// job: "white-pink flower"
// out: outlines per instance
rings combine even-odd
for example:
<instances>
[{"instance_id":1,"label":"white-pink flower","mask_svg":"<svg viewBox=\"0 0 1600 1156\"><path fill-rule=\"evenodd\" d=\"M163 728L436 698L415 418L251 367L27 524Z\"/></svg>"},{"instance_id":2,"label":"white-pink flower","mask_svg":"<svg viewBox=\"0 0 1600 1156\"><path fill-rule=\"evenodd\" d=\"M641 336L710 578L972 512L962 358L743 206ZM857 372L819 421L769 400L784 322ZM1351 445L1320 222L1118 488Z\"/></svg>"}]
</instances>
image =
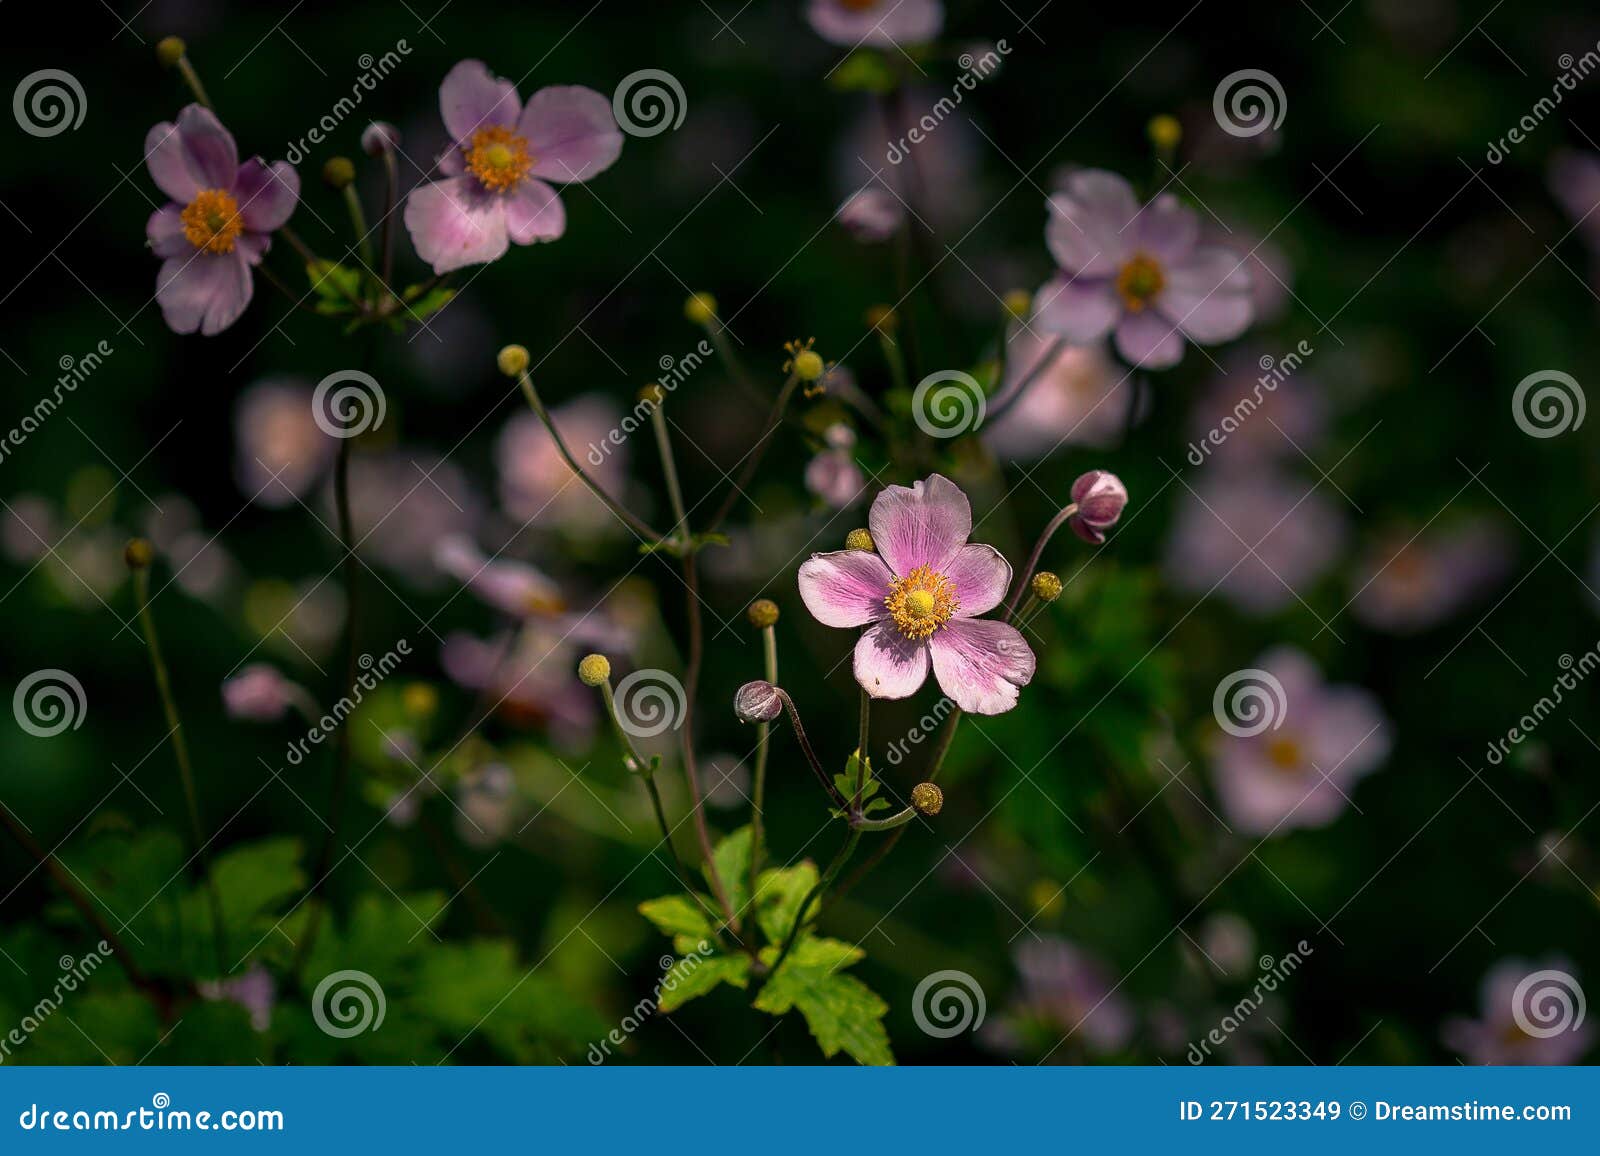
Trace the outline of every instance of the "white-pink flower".
<instances>
[{"instance_id":1,"label":"white-pink flower","mask_svg":"<svg viewBox=\"0 0 1600 1156\"><path fill-rule=\"evenodd\" d=\"M1037 659L1019 631L1006 623L975 618L1001 604L1011 583L1012 568L993 546L967 543L972 527L970 502L954 483L936 473L911 487L889 486L876 497L868 517L874 550L847 550L815 555L799 568L799 590L808 610L823 624L840 628L867 626L854 651L854 673L861 686L874 698L898 699L910 696L922 686L931 668L942 690L964 711L981 714L1001 714L1016 705L1019 689L1032 679Z\"/></svg>"},{"instance_id":2,"label":"white-pink flower","mask_svg":"<svg viewBox=\"0 0 1600 1156\"><path fill-rule=\"evenodd\" d=\"M937 37L943 26L943 9L940 0L809 0L807 18L817 34L832 43L853 49L860 46L889 47L896 44L915 44L927 42Z\"/></svg>"}]
</instances>

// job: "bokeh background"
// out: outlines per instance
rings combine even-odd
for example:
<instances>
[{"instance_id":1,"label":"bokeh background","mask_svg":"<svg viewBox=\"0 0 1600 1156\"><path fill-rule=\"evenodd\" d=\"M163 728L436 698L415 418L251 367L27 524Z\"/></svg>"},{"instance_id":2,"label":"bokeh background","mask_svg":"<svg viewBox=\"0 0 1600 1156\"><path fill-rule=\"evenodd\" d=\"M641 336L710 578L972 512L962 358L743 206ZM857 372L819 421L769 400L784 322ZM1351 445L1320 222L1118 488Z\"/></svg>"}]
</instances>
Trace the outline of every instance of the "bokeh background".
<instances>
[{"instance_id":1,"label":"bokeh background","mask_svg":"<svg viewBox=\"0 0 1600 1156\"><path fill-rule=\"evenodd\" d=\"M919 452L971 494L979 538L1019 560L1084 469L1115 470L1133 497L1109 544L1094 550L1063 534L1045 556L1067 591L1031 628L1040 671L1013 713L962 723L942 777L947 805L822 917L825 932L860 946L900 1062L1183 1062L1215 1030L1205 1062L1425 1063L1579 1061L1589 1049L1585 1025L1543 1037L1512 1017L1511 985L1536 969L1560 971L1570 1000L1595 980L1597 689L1583 678L1503 759L1487 753L1600 639L1595 422L1533 437L1513 411L1517 384L1545 370L1571 374L1568 407L1583 402L1596 323L1597 75L1577 76L1600 33L1588 4L1370 0L1103 7L951 3L940 49L919 57L910 108L953 89L961 53L1003 41L1010 51L921 145L909 300L898 290L896 243L864 243L834 217L848 193L907 173L885 162L883 108L790 3L285 5L151 1L11 10L6 83L55 67L81 82L87 115L72 131L40 138L6 122L3 426L15 428L70 362L110 349L50 418L0 459L5 687L55 668L82 684L81 724L49 738L0 726L0 804L52 858L45 870L12 838L0 843L0 1030L21 1021L99 938L51 876L72 880L174 1002L163 1011L110 963L64 1000L5 1062L582 1062L658 981L668 945L634 908L675 888L644 798L572 668L586 649L606 648L616 669L683 671L684 589L669 558L648 557L575 487L543 509L562 477L494 356L507 341L527 345L544 395L583 446L703 336L682 314L689 291L715 293L739 357L770 397L788 339L811 336L876 405L900 413L868 309L898 302L917 366L993 375L1006 293L1045 282L1045 197L1077 167L1105 168L1194 204L1208 232L1260 260L1257 322L1240 341L1188 355L1086 418L1124 371L1086 356L977 438L923 441ZM218 338L177 337L162 325L142 229L161 198L141 163L144 133L190 100L153 46L179 34L243 152L278 158L400 40L409 50L325 143L306 147L297 231L328 257L351 243L340 199L316 178L329 156L356 157L369 214L381 212L382 172L357 146L369 117L400 127L408 188L444 145L436 87L457 60L479 57L521 90L574 82L608 93L637 69L667 70L685 93L681 126L628 142L611 171L565 193L568 235L452 279L461 294L423 329L384 338L372 362L388 415L354 450L360 556L362 652L412 652L351 722L356 758L315 954L298 961L306 885L332 810L328 747L288 762L304 723L230 718L219 688L251 663L269 663L324 704L337 697L345 610L323 442L306 430L304 390L362 359L367 338L295 309L263 281L245 318ZM717 833L743 824L752 736L727 705L762 662L743 609L756 596L778 602L780 667L825 759L842 765L855 733L849 635L811 622L794 584L806 551L838 548L880 484L920 477L865 427L841 460L824 432L846 412L826 398L798 405L704 566L707 657L697 721ZM1221 681L1292 646L1382 729L1313 827L1242 820L1212 699ZM820 1062L798 1015L775 1024L726 987L633 1029L608 1063ZM216 967L189 858L182 794L121 551L135 533L156 543L153 603L230 909L229 957ZM527 682L485 718L473 679L510 625L436 565L435 547L455 534L550 574L568 609L524 626ZM678 388L669 408L684 487L704 515L760 432L766 412L713 356ZM768 793L773 855L826 860L840 837L785 728L778 729ZM317 1029L308 989L341 966L380 977L388 1006L383 1028L346 1041ZM1270 72L1285 94L1277 128L1245 139L1220 131L1212 94L1240 68ZM924 977L952 969L983 994L984 1027L934 1036L915 1014ZM1190 461L1190 445L1301 341L1313 352L1223 451ZM874 716L886 788L907 795L930 744L886 755L937 699L933 687ZM638 510L666 519L655 445L641 432L617 456L618 485ZM806 483L808 464L825 455L867 489L842 510ZM257 456L295 461L298 492L261 487ZM1166 113L1184 126L1175 155L1157 157L1146 124ZM1237 1006L1292 951L1298 966L1246 1013ZM677 756L663 746L668 812L685 813ZM281 242L267 263L299 292L305 275ZM1488 149L1529 116L1533 125L1493 163ZM399 278L425 279L401 231Z\"/></svg>"}]
</instances>

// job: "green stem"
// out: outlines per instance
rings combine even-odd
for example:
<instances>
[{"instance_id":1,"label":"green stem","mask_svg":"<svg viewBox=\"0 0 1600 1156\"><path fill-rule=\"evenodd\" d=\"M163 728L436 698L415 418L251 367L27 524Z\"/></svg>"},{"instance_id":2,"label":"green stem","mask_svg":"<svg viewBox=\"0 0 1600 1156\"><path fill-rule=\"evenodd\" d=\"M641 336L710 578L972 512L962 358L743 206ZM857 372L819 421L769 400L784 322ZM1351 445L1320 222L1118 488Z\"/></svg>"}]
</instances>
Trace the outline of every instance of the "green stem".
<instances>
[{"instance_id":1,"label":"green stem","mask_svg":"<svg viewBox=\"0 0 1600 1156\"><path fill-rule=\"evenodd\" d=\"M362 261L367 268L371 269L376 261L363 208L353 182L344 186L341 192L357 239L358 251Z\"/></svg>"},{"instance_id":2,"label":"green stem","mask_svg":"<svg viewBox=\"0 0 1600 1156\"><path fill-rule=\"evenodd\" d=\"M756 470L784 416L786 408L799 383L799 377L791 372L779 393L762 434L756 444L746 456L744 466L738 478L732 485L725 499L711 519L705 530L707 534L714 532L729 515L740 498L746 492Z\"/></svg>"},{"instance_id":3,"label":"green stem","mask_svg":"<svg viewBox=\"0 0 1600 1156\"><path fill-rule=\"evenodd\" d=\"M861 838L861 830L852 827L844 844L818 882L805 897L798 909L781 951L769 970L768 975L775 975L792 950L806 921L807 913L812 903L823 895L853 854ZM816 915L820 918L822 908L820 904Z\"/></svg>"},{"instance_id":4,"label":"green stem","mask_svg":"<svg viewBox=\"0 0 1600 1156\"><path fill-rule=\"evenodd\" d=\"M1015 616L1016 608L1024 590L1027 590L1040 561L1044 550L1054 535L1078 510L1077 503L1072 503L1060 510L1047 525L1036 543L1026 566L1019 576L1016 586L1007 602L1002 620L1009 623Z\"/></svg>"},{"instance_id":5,"label":"green stem","mask_svg":"<svg viewBox=\"0 0 1600 1156\"><path fill-rule=\"evenodd\" d=\"M901 811L889 817L879 820L868 819L863 816L854 817L851 821L852 828L862 831L884 831L903 827L916 817L917 813L914 807L908 806Z\"/></svg>"},{"instance_id":6,"label":"green stem","mask_svg":"<svg viewBox=\"0 0 1600 1156\"><path fill-rule=\"evenodd\" d=\"M664 412L664 395L658 393L652 404L651 419L670 502L675 520L671 535L686 547L688 534L687 515Z\"/></svg>"},{"instance_id":7,"label":"green stem","mask_svg":"<svg viewBox=\"0 0 1600 1156\"><path fill-rule=\"evenodd\" d=\"M765 787L770 745L770 722L758 723L757 741L753 774L752 809L752 837L749 874L749 893L754 901L757 894L756 884L763 856ZM775 626L769 625L762 628L764 675L767 682L776 686L778 677Z\"/></svg>"},{"instance_id":8,"label":"green stem","mask_svg":"<svg viewBox=\"0 0 1600 1156\"><path fill-rule=\"evenodd\" d=\"M869 727L871 698L863 687L860 694L857 757L857 771L850 811L852 816L860 814L867 765L869 758Z\"/></svg>"},{"instance_id":9,"label":"green stem","mask_svg":"<svg viewBox=\"0 0 1600 1156\"><path fill-rule=\"evenodd\" d=\"M986 421L993 422L1000 418L1022 399L1035 382L1055 363L1068 344L1066 338L1056 338L1016 385L1005 393L987 410Z\"/></svg>"},{"instance_id":10,"label":"green stem","mask_svg":"<svg viewBox=\"0 0 1600 1156\"><path fill-rule=\"evenodd\" d=\"M214 111L214 107L195 69L185 53L179 58L177 66L181 76L199 103L203 106Z\"/></svg>"},{"instance_id":11,"label":"green stem","mask_svg":"<svg viewBox=\"0 0 1600 1156\"><path fill-rule=\"evenodd\" d=\"M849 811L849 803L840 793L821 765L807 737L798 712L791 697L783 689L775 687L776 693L789 714L796 740L811 768L828 796L835 806L842 810Z\"/></svg>"}]
</instances>

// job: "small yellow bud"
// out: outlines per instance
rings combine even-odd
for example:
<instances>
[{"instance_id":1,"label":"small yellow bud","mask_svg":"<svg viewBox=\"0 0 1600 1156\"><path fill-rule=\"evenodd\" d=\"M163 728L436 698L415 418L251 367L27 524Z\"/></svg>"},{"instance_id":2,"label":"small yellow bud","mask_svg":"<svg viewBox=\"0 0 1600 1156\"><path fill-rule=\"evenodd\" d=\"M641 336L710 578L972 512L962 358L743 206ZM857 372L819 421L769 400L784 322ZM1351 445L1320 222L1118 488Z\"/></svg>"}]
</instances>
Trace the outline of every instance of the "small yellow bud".
<instances>
[{"instance_id":1,"label":"small yellow bud","mask_svg":"<svg viewBox=\"0 0 1600 1156\"><path fill-rule=\"evenodd\" d=\"M822 357L814 351L807 349L797 354L793 360L793 373L803 382L814 382L820 379L824 374L826 367Z\"/></svg>"},{"instance_id":2,"label":"small yellow bud","mask_svg":"<svg viewBox=\"0 0 1600 1156\"><path fill-rule=\"evenodd\" d=\"M402 704L406 713L413 718L426 718L432 716L438 706L438 695L436 690L431 684L423 682L413 682L406 685L402 692Z\"/></svg>"},{"instance_id":3,"label":"small yellow bud","mask_svg":"<svg viewBox=\"0 0 1600 1156\"><path fill-rule=\"evenodd\" d=\"M876 305L869 308L866 313L866 319L870 327L884 333L891 333L898 327L898 316L891 306L884 305Z\"/></svg>"},{"instance_id":4,"label":"small yellow bud","mask_svg":"<svg viewBox=\"0 0 1600 1156\"><path fill-rule=\"evenodd\" d=\"M144 569L151 565L154 557L153 545L146 538L136 537L128 541L125 547L124 556L125 562L130 569L135 570Z\"/></svg>"},{"instance_id":5,"label":"small yellow bud","mask_svg":"<svg viewBox=\"0 0 1600 1156\"><path fill-rule=\"evenodd\" d=\"M1019 320L1025 320L1031 315L1033 302L1032 294L1023 289L1012 289L1006 293L1003 299L1004 308L1013 317Z\"/></svg>"},{"instance_id":6,"label":"small yellow bud","mask_svg":"<svg viewBox=\"0 0 1600 1156\"><path fill-rule=\"evenodd\" d=\"M592 687L602 686L610 677L610 662L603 654L589 654L581 660L578 667L579 679L586 685Z\"/></svg>"},{"instance_id":7,"label":"small yellow bud","mask_svg":"<svg viewBox=\"0 0 1600 1156\"><path fill-rule=\"evenodd\" d=\"M864 528L858 528L849 532L845 540L845 547L849 550L872 551L876 548L870 531Z\"/></svg>"},{"instance_id":8,"label":"small yellow bud","mask_svg":"<svg viewBox=\"0 0 1600 1156\"><path fill-rule=\"evenodd\" d=\"M768 599L759 599L751 603L747 611L747 616L750 623L758 629L769 627L775 625L779 619L780 613L779 608L776 603Z\"/></svg>"},{"instance_id":9,"label":"small yellow bud","mask_svg":"<svg viewBox=\"0 0 1600 1156\"><path fill-rule=\"evenodd\" d=\"M186 52L186 42L177 36L169 36L160 40L156 46L156 53L158 61L163 67L170 68L175 67L184 56Z\"/></svg>"},{"instance_id":10,"label":"small yellow bud","mask_svg":"<svg viewBox=\"0 0 1600 1156\"><path fill-rule=\"evenodd\" d=\"M1162 114L1151 118L1147 126L1147 133L1151 142L1159 151L1170 152L1176 149L1181 142L1183 133L1181 125L1177 118L1168 114Z\"/></svg>"},{"instance_id":11,"label":"small yellow bud","mask_svg":"<svg viewBox=\"0 0 1600 1156\"><path fill-rule=\"evenodd\" d=\"M1053 601L1059 597L1063 588L1063 584L1059 576L1052 572L1042 571L1034 575L1031 584L1032 592L1042 601L1047 603Z\"/></svg>"},{"instance_id":12,"label":"small yellow bud","mask_svg":"<svg viewBox=\"0 0 1600 1156\"><path fill-rule=\"evenodd\" d=\"M351 184L355 178L355 167L348 157L335 156L328 159L322 170L322 178L331 189L340 190Z\"/></svg>"},{"instance_id":13,"label":"small yellow bud","mask_svg":"<svg viewBox=\"0 0 1600 1156\"><path fill-rule=\"evenodd\" d=\"M943 792L936 784L929 782L922 782L913 787L911 794L911 804L918 813L930 817L938 814L943 806Z\"/></svg>"},{"instance_id":14,"label":"small yellow bud","mask_svg":"<svg viewBox=\"0 0 1600 1156\"><path fill-rule=\"evenodd\" d=\"M710 325L716 318L718 306L716 298L709 293L699 292L691 295L687 300L684 307L685 317L692 323L703 326Z\"/></svg>"},{"instance_id":15,"label":"small yellow bud","mask_svg":"<svg viewBox=\"0 0 1600 1156\"><path fill-rule=\"evenodd\" d=\"M639 400L654 406L659 406L665 399L665 391L659 383L650 383L641 388L638 394Z\"/></svg>"},{"instance_id":16,"label":"small yellow bud","mask_svg":"<svg viewBox=\"0 0 1600 1156\"><path fill-rule=\"evenodd\" d=\"M1029 886L1029 902L1037 915L1052 916L1060 912L1064 905L1065 889L1052 880L1040 878Z\"/></svg>"},{"instance_id":17,"label":"small yellow bud","mask_svg":"<svg viewBox=\"0 0 1600 1156\"><path fill-rule=\"evenodd\" d=\"M507 344L497 354L497 365L501 373L508 377L516 378L526 371L530 363L530 356L526 347L516 344Z\"/></svg>"}]
</instances>

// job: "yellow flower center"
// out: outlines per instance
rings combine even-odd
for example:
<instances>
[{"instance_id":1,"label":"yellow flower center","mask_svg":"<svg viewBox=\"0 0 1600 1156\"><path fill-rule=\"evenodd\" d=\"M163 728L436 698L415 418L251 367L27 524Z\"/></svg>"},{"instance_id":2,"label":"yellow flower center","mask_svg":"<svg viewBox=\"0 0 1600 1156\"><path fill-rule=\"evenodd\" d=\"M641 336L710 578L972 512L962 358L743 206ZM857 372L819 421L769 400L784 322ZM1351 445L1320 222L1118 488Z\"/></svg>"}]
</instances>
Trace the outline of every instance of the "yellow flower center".
<instances>
[{"instance_id":1,"label":"yellow flower center","mask_svg":"<svg viewBox=\"0 0 1600 1156\"><path fill-rule=\"evenodd\" d=\"M905 637L915 640L927 638L947 622L959 608L954 583L945 575L935 572L926 566L919 566L904 577L892 579L885 603L893 623Z\"/></svg>"},{"instance_id":2,"label":"yellow flower center","mask_svg":"<svg viewBox=\"0 0 1600 1156\"><path fill-rule=\"evenodd\" d=\"M1280 737L1274 739L1268 744L1267 753L1269 760L1277 770L1287 773L1299 772L1303 766L1303 754L1300 744L1292 738Z\"/></svg>"},{"instance_id":3,"label":"yellow flower center","mask_svg":"<svg viewBox=\"0 0 1600 1156\"><path fill-rule=\"evenodd\" d=\"M534 158L529 151L526 139L503 126L489 126L478 130L474 133L466 150L466 163L469 170L483 186L494 192L504 192L516 186L526 175L534 163Z\"/></svg>"},{"instance_id":4,"label":"yellow flower center","mask_svg":"<svg viewBox=\"0 0 1600 1156\"><path fill-rule=\"evenodd\" d=\"M237 202L231 194L221 189L202 189L180 213L186 239L197 249L215 253L227 253L234 250L237 237L243 232L243 222L239 215Z\"/></svg>"},{"instance_id":5,"label":"yellow flower center","mask_svg":"<svg viewBox=\"0 0 1600 1156\"><path fill-rule=\"evenodd\" d=\"M1141 252L1133 255L1121 268L1116 279L1116 289L1128 311L1135 313L1142 312L1153 298L1161 292L1167 282L1161 266L1153 257Z\"/></svg>"}]
</instances>

